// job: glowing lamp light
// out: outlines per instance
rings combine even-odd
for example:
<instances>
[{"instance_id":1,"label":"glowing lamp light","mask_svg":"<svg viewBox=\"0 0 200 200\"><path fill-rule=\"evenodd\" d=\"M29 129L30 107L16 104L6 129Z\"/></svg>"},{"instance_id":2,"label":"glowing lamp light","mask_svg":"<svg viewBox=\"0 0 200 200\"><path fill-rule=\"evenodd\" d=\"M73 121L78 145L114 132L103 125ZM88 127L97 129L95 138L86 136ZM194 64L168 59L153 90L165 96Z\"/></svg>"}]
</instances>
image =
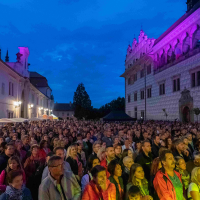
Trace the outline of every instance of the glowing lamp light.
<instances>
[{"instance_id":1,"label":"glowing lamp light","mask_svg":"<svg viewBox=\"0 0 200 200\"><path fill-rule=\"evenodd\" d=\"M22 102L20 101L16 102L15 100L14 104L15 108L20 107L20 106Z\"/></svg>"},{"instance_id":2,"label":"glowing lamp light","mask_svg":"<svg viewBox=\"0 0 200 200\"><path fill-rule=\"evenodd\" d=\"M28 106L30 107L29 108L31 109L35 106L32 104Z\"/></svg>"}]
</instances>

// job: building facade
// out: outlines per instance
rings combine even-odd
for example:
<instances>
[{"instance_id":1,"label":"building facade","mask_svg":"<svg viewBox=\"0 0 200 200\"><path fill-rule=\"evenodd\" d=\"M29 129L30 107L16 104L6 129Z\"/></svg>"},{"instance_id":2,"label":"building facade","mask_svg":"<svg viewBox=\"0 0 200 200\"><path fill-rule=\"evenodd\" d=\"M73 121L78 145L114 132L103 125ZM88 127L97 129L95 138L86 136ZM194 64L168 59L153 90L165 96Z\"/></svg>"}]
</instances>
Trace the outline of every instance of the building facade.
<instances>
[{"instance_id":1,"label":"building facade","mask_svg":"<svg viewBox=\"0 0 200 200\"><path fill-rule=\"evenodd\" d=\"M74 112L73 105L70 101L70 103L55 103L54 106L54 112L53 110L54 115L55 115L60 118L65 119L74 119Z\"/></svg>"},{"instance_id":2,"label":"building facade","mask_svg":"<svg viewBox=\"0 0 200 200\"><path fill-rule=\"evenodd\" d=\"M19 47L19 52L15 55L17 55L17 62L9 62L8 51L6 57L5 62L0 58L0 118L20 118L18 117L25 118L38 117L43 114L49 114L52 112L54 103L53 97L51 94L51 89L44 91L35 85L30 76L33 73L28 71L28 63L29 49L26 47Z\"/></svg>"},{"instance_id":3,"label":"building facade","mask_svg":"<svg viewBox=\"0 0 200 200\"><path fill-rule=\"evenodd\" d=\"M143 118L147 120L151 119L156 120L173 120L177 119L181 121L195 121L196 119L193 109L194 108L200 107L200 0L193 1L191 0L187 2L188 6L187 12L156 40L148 38L142 30L141 30L138 41L134 38L132 46L128 46L125 64L125 72L120 76L125 78L126 113L132 117L139 119Z\"/></svg>"}]
</instances>

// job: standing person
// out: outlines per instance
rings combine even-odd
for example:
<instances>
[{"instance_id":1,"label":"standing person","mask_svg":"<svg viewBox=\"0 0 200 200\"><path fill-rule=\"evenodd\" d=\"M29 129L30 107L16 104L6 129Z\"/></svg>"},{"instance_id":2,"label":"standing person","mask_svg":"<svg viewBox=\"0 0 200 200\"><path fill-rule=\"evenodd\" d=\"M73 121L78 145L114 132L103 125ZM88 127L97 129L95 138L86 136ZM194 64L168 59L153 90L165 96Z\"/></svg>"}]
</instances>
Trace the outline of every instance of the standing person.
<instances>
[{"instance_id":1,"label":"standing person","mask_svg":"<svg viewBox=\"0 0 200 200\"><path fill-rule=\"evenodd\" d=\"M106 169L103 167L99 165L96 165L91 171L91 172L93 179L85 188L84 192L83 193L82 200L116 200L116 190L115 185L108 180L106 176Z\"/></svg>"},{"instance_id":2,"label":"standing person","mask_svg":"<svg viewBox=\"0 0 200 200\"><path fill-rule=\"evenodd\" d=\"M139 187L142 197L144 197L149 200L153 200L153 198L149 195L148 182L144 175L144 171L141 165L137 163L135 163L131 166L130 173L130 174L126 190L129 191L130 187L134 185L135 186ZM128 193L126 193L126 199L128 199Z\"/></svg>"},{"instance_id":3,"label":"standing person","mask_svg":"<svg viewBox=\"0 0 200 200\"><path fill-rule=\"evenodd\" d=\"M110 161L115 159L115 155L114 148L113 146L108 146L106 149L106 158L105 159L101 161L101 166L102 166L106 169L107 179L110 175L109 172L107 170L108 165L110 162Z\"/></svg>"},{"instance_id":4,"label":"standing person","mask_svg":"<svg viewBox=\"0 0 200 200\"><path fill-rule=\"evenodd\" d=\"M45 162L45 160L44 159L40 159L39 154L39 147L36 143L35 145L32 145L31 150L31 156L27 158L24 164L24 168L26 176L26 180L27 186L30 190L33 198L35 200L37 200L38 194L38 189L39 185L35 184L37 183L37 180L35 178L35 174L39 166L44 164Z\"/></svg>"},{"instance_id":5,"label":"standing person","mask_svg":"<svg viewBox=\"0 0 200 200\"><path fill-rule=\"evenodd\" d=\"M14 152L15 148L14 150L14 145L12 144L7 144L6 146L5 144L5 149L3 154L0 155L0 173L6 168L8 160L12 155L13 157Z\"/></svg>"},{"instance_id":6,"label":"standing person","mask_svg":"<svg viewBox=\"0 0 200 200\"><path fill-rule=\"evenodd\" d=\"M22 141L20 140L16 140L15 145L16 149L16 153L20 159L20 160L23 165L26 159L27 154L26 151L22 149L23 145Z\"/></svg>"},{"instance_id":7,"label":"standing person","mask_svg":"<svg viewBox=\"0 0 200 200\"><path fill-rule=\"evenodd\" d=\"M64 153L64 148L60 147L56 147L54 150L55 155L60 156L64 163L64 170L67 171L71 171L71 168L68 162L64 161L65 158ZM43 180L47 177L49 172L48 165L44 168L44 170L42 174L42 180ZM51 157L52 155L50 154L49 156Z\"/></svg>"},{"instance_id":8,"label":"standing person","mask_svg":"<svg viewBox=\"0 0 200 200\"><path fill-rule=\"evenodd\" d=\"M188 192L187 196L189 200L199 200L200 198L200 167L197 167L193 169L191 176L191 182L188 189Z\"/></svg>"},{"instance_id":9,"label":"standing person","mask_svg":"<svg viewBox=\"0 0 200 200\"><path fill-rule=\"evenodd\" d=\"M116 159L117 159L119 162L122 156L122 148L120 144L118 144L114 146L114 150Z\"/></svg>"},{"instance_id":10,"label":"standing person","mask_svg":"<svg viewBox=\"0 0 200 200\"><path fill-rule=\"evenodd\" d=\"M184 199L183 194L183 187L180 173L179 173L174 170L175 168L175 162L174 157L171 151L169 150L163 150L160 155L160 160L162 164L162 169L158 171L153 182L154 186L155 191L156 190L158 197L162 200L182 200Z\"/></svg>"},{"instance_id":11,"label":"standing person","mask_svg":"<svg viewBox=\"0 0 200 200\"><path fill-rule=\"evenodd\" d=\"M102 141L106 143L106 146L112 146L113 145L113 141L111 137L111 133L112 133L110 128L106 130L105 133L105 137L102 138Z\"/></svg>"},{"instance_id":12,"label":"standing person","mask_svg":"<svg viewBox=\"0 0 200 200\"><path fill-rule=\"evenodd\" d=\"M143 141L141 145L142 145L142 152L136 157L135 162L136 163L140 164L144 170L146 180L150 180L150 174L151 164L153 160L152 158L151 149L151 145L149 141L150 140L147 140Z\"/></svg>"},{"instance_id":13,"label":"standing person","mask_svg":"<svg viewBox=\"0 0 200 200\"><path fill-rule=\"evenodd\" d=\"M122 200L124 196L124 190L123 179L121 178L122 172L122 171L121 167L116 159L114 160L113 160L109 163L108 168L108 172L110 173L110 177L109 178L110 182L114 184L116 188L116 200Z\"/></svg>"},{"instance_id":14,"label":"standing person","mask_svg":"<svg viewBox=\"0 0 200 200\"><path fill-rule=\"evenodd\" d=\"M186 163L186 167L187 171L191 174L192 170L196 167L200 167L200 153L196 154L194 156L194 161L191 160Z\"/></svg>"},{"instance_id":15,"label":"standing person","mask_svg":"<svg viewBox=\"0 0 200 200\"><path fill-rule=\"evenodd\" d=\"M48 163L48 167L49 171L48 177L43 180L39 188L39 197L38 195L39 200L69 200L67 199L76 200L81 200L81 190L79 185L75 177L72 172L66 171L64 169L64 163L62 159L58 156L53 156L49 159Z\"/></svg>"},{"instance_id":16,"label":"standing person","mask_svg":"<svg viewBox=\"0 0 200 200\"><path fill-rule=\"evenodd\" d=\"M3 193L6 189L7 184L8 186L7 177L7 176L10 171L14 171L21 170L23 173L23 181L24 185L26 182L26 178L24 170L23 170L20 162L18 157L14 156L9 158L8 163L6 169L3 170L0 175L0 191L3 191Z\"/></svg>"},{"instance_id":17,"label":"standing person","mask_svg":"<svg viewBox=\"0 0 200 200\"><path fill-rule=\"evenodd\" d=\"M25 135L22 139L23 145L22 149L26 151L27 153L30 149L29 140L29 136L27 135Z\"/></svg>"},{"instance_id":18,"label":"standing person","mask_svg":"<svg viewBox=\"0 0 200 200\"><path fill-rule=\"evenodd\" d=\"M79 173L79 168L78 161L79 163L77 156L77 152L76 145L72 145L68 147L67 154L66 159L67 157L66 161L70 164L70 167L72 171L76 177L79 182L81 177Z\"/></svg>"},{"instance_id":19,"label":"standing person","mask_svg":"<svg viewBox=\"0 0 200 200\"><path fill-rule=\"evenodd\" d=\"M42 140L40 143L39 157L45 159L46 159L47 154L51 151L48 147L48 142L46 140Z\"/></svg>"},{"instance_id":20,"label":"standing person","mask_svg":"<svg viewBox=\"0 0 200 200\"><path fill-rule=\"evenodd\" d=\"M92 156L94 157L89 157L88 161L87 162L87 173L82 177L81 182L81 188L82 192L83 192L86 186L93 178L91 172L92 168L98 165L100 165L100 161L99 158Z\"/></svg>"},{"instance_id":21,"label":"standing person","mask_svg":"<svg viewBox=\"0 0 200 200\"><path fill-rule=\"evenodd\" d=\"M122 176L124 188L124 193L126 193L126 186L127 186L130 173L130 169L132 165L133 163L134 165L133 158L131 158L128 156L127 156L123 158L124 172L123 170Z\"/></svg>"},{"instance_id":22,"label":"standing person","mask_svg":"<svg viewBox=\"0 0 200 200\"><path fill-rule=\"evenodd\" d=\"M176 169L181 175L182 182L184 191L184 193L185 199L187 196L187 191L189 186L190 180L190 175L187 171L186 169L186 165L185 160L181 157L177 157L179 156L175 157L176 163Z\"/></svg>"},{"instance_id":23,"label":"standing person","mask_svg":"<svg viewBox=\"0 0 200 200\"><path fill-rule=\"evenodd\" d=\"M132 151L133 153L133 149L128 138L126 139L125 140L123 147L122 145L122 150L128 149Z\"/></svg>"},{"instance_id":24,"label":"standing person","mask_svg":"<svg viewBox=\"0 0 200 200\"><path fill-rule=\"evenodd\" d=\"M9 186L6 187L6 191L0 196L0 200L33 200L31 194L30 190L23 185L23 172L19 170L15 171L10 171L8 174L8 180Z\"/></svg>"},{"instance_id":25,"label":"standing person","mask_svg":"<svg viewBox=\"0 0 200 200\"><path fill-rule=\"evenodd\" d=\"M97 158L97 154L99 150L101 147L100 142L96 141L97 142L94 142L92 149L93 147L93 151L91 155L89 156L96 156Z\"/></svg>"},{"instance_id":26,"label":"standing person","mask_svg":"<svg viewBox=\"0 0 200 200\"><path fill-rule=\"evenodd\" d=\"M159 146L160 142L160 138L159 135L157 135L153 137L152 153L152 155L153 159L158 157L159 156L159 152L160 144Z\"/></svg>"}]
</instances>

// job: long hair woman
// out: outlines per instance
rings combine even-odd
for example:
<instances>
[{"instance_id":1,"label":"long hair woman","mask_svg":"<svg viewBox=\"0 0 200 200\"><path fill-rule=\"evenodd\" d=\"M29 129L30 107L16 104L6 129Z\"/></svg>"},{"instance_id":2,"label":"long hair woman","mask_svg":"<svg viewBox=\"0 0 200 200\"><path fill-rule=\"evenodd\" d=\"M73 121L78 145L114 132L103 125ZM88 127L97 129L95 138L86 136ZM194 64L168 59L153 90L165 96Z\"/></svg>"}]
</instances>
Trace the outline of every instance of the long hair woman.
<instances>
[{"instance_id":1,"label":"long hair woman","mask_svg":"<svg viewBox=\"0 0 200 200\"><path fill-rule=\"evenodd\" d=\"M142 196L144 197L148 196L149 200L153 200L153 198L149 195L148 182L144 175L144 171L141 165L136 163L135 163L131 166L129 179L126 190L127 192L131 186L134 185L139 187L140 191ZM128 198L128 196L126 193L126 198Z\"/></svg>"},{"instance_id":2,"label":"long hair woman","mask_svg":"<svg viewBox=\"0 0 200 200\"><path fill-rule=\"evenodd\" d=\"M15 156L9 158L8 163L6 169L3 170L0 175L0 188L1 192L4 192L6 189L6 187L8 184L7 176L10 171L14 171L21 170L23 173L23 181L24 185L26 182L26 178L25 173L21 165L19 158Z\"/></svg>"}]
</instances>

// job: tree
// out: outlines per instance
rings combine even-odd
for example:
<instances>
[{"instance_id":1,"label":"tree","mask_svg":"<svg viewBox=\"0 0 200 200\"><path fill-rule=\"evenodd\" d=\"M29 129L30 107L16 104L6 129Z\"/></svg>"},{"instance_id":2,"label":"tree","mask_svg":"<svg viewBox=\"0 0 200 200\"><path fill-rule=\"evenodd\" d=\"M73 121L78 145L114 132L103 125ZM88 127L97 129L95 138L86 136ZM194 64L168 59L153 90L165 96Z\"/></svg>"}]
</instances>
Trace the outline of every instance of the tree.
<instances>
[{"instance_id":1,"label":"tree","mask_svg":"<svg viewBox=\"0 0 200 200\"><path fill-rule=\"evenodd\" d=\"M198 121L198 116L200 113L200 109L198 108L194 108L193 110L195 114L197 117L197 123Z\"/></svg>"},{"instance_id":2,"label":"tree","mask_svg":"<svg viewBox=\"0 0 200 200\"><path fill-rule=\"evenodd\" d=\"M91 109L92 109L91 102L90 98L87 92L86 91L83 83L80 83L77 88L76 91L77 92L74 92L73 104L75 111L75 117L79 119L84 119L82 118L88 119L90 115Z\"/></svg>"}]
</instances>

